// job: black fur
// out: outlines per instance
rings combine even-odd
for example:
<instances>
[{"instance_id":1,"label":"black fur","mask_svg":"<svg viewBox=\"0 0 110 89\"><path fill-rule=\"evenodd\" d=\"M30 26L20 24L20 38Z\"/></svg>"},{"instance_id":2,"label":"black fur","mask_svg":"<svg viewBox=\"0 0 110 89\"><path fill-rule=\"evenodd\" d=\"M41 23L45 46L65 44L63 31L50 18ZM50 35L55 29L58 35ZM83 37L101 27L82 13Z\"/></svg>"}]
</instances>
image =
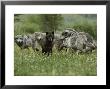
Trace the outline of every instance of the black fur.
<instances>
[{"instance_id":1,"label":"black fur","mask_svg":"<svg viewBox=\"0 0 110 89\"><path fill-rule=\"evenodd\" d=\"M47 54L49 57L50 52L52 54L53 43L54 37L54 32L46 32L45 42L43 47L42 48L42 53Z\"/></svg>"}]
</instances>

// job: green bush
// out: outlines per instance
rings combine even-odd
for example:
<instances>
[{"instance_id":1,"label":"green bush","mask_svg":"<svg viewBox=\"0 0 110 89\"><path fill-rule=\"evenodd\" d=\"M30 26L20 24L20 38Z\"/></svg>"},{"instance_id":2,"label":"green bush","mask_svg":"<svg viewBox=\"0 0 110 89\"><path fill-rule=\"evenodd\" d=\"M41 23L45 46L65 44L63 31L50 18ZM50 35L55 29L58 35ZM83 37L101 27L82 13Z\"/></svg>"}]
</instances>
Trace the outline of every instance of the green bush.
<instances>
[{"instance_id":1,"label":"green bush","mask_svg":"<svg viewBox=\"0 0 110 89\"><path fill-rule=\"evenodd\" d=\"M37 23L39 23L38 19L39 19L37 15L18 15L20 16L15 16L14 30L15 35L20 34L35 33L33 32L40 31L39 24ZM17 21L16 19L17 17ZM19 17L19 21L18 19Z\"/></svg>"},{"instance_id":2,"label":"green bush","mask_svg":"<svg viewBox=\"0 0 110 89\"><path fill-rule=\"evenodd\" d=\"M96 39L97 37L97 18L96 14L86 14L88 15L84 14L82 14L76 15L78 14L70 15L66 15L68 14L62 16L64 16L64 28L62 29L68 28L72 28L78 31L83 31L88 33Z\"/></svg>"},{"instance_id":3,"label":"green bush","mask_svg":"<svg viewBox=\"0 0 110 89\"><path fill-rule=\"evenodd\" d=\"M63 31L64 29L70 27L68 28L73 28L77 30L78 31L83 31L88 33L94 37L96 40L97 34L97 16L94 14L86 14L88 15L84 14L85 15L80 14L76 15L78 14L63 14L62 16L64 19L62 23L62 25L60 25L58 29L55 30L61 30ZM42 31L41 26L40 28L41 24L40 25L41 21L39 17L40 17L40 15L32 14L25 14L21 15L21 14L19 15L15 15L14 18L15 16L14 21L15 21L14 25L14 29L15 35L20 34L34 33L34 32L38 31Z\"/></svg>"},{"instance_id":4,"label":"green bush","mask_svg":"<svg viewBox=\"0 0 110 89\"><path fill-rule=\"evenodd\" d=\"M72 27L78 31L83 31L88 33L96 39L97 35L97 28L96 21L92 21L84 20L81 22L73 24L75 25Z\"/></svg>"}]
</instances>

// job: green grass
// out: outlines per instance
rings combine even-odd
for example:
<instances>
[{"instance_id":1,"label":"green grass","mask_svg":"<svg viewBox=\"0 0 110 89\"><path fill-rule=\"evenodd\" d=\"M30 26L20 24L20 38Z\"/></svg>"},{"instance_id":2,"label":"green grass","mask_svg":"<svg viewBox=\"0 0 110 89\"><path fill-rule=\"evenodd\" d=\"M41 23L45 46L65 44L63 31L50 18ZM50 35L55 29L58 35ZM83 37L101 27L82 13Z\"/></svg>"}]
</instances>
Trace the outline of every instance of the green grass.
<instances>
[{"instance_id":1,"label":"green grass","mask_svg":"<svg viewBox=\"0 0 110 89\"><path fill-rule=\"evenodd\" d=\"M33 52L33 51L30 47L30 50L26 49L25 50L21 50L18 46L15 45L14 56L14 75L17 76L96 76L97 74L97 70L96 70L97 68L96 51L92 53L84 53L77 55L76 53L68 52L67 53L64 49L62 52L56 52L58 51L54 50L52 56L50 56L48 57L42 54L41 51L37 52Z\"/></svg>"}]
</instances>

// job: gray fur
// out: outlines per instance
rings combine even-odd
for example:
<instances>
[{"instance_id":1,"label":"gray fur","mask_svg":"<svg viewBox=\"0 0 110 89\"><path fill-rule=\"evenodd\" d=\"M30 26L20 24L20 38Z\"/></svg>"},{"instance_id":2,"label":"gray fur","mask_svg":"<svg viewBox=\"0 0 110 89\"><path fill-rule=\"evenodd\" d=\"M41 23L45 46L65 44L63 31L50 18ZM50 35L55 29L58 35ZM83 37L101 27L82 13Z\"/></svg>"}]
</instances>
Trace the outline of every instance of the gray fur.
<instances>
[{"instance_id":1,"label":"gray fur","mask_svg":"<svg viewBox=\"0 0 110 89\"><path fill-rule=\"evenodd\" d=\"M61 45L62 45L63 42L62 41L61 32L56 32L54 35L54 37L53 44L56 49L59 50ZM46 40L45 41L46 33L39 32L35 32L35 34L34 32L35 38L41 47L43 47Z\"/></svg>"},{"instance_id":2,"label":"gray fur","mask_svg":"<svg viewBox=\"0 0 110 89\"><path fill-rule=\"evenodd\" d=\"M19 35L15 36L15 41L18 46L22 49L29 49L27 48L32 47L33 50L36 51L34 50L38 51L40 49L37 48L38 44L36 40L35 42L35 37L34 39L33 35L27 34L29 35ZM20 44L20 45L19 46L19 44Z\"/></svg>"},{"instance_id":3,"label":"gray fur","mask_svg":"<svg viewBox=\"0 0 110 89\"><path fill-rule=\"evenodd\" d=\"M65 30L62 35L64 36L63 45L62 46L67 48L71 48L75 50L75 51L86 52L91 51L96 48L96 42L92 39L94 38L87 33L83 32L78 32L74 30L73 31L71 30ZM65 34L66 32L66 36Z\"/></svg>"}]
</instances>

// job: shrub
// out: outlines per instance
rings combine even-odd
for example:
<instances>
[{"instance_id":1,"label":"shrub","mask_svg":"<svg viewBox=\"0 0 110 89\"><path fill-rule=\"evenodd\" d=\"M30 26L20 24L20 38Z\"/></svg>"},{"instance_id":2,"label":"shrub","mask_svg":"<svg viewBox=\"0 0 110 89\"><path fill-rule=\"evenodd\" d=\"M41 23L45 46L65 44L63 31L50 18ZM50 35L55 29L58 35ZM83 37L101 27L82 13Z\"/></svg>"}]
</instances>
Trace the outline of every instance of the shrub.
<instances>
[{"instance_id":1,"label":"shrub","mask_svg":"<svg viewBox=\"0 0 110 89\"><path fill-rule=\"evenodd\" d=\"M88 15L84 14L83 15L81 14L82 15L78 14L79 15L75 14L65 14L61 15L63 19L65 20L61 21L59 19L57 20L61 22L57 22L59 25L59 27L55 29L57 30L61 30L63 31L64 29L70 27L68 28L73 28L79 31L83 31L88 33L94 37L96 40L97 34L97 18L96 20L97 16L95 14L91 15L93 14L86 14ZM40 19L40 16L42 15L30 14L24 14L20 15L22 14L16 15L15 13L14 19L15 23L14 24L14 30L15 34L14 35L20 34L33 33L37 31L42 31L41 27L41 23L42 23Z\"/></svg>"},{"instance_id":2,"label":"shrub","mask_svg":"<svg viewBox=\"0 0 110 89\"><path fill-rule=\"evenodd\" d=\"M96 39L97 35L97 26L96 21L84 20L82 22L76 23L73 25L73 28L77 30L78 31L83 31L89 33L91 35Z\"/></svg>"},{"instance_id":3,"label":"shrub","mask_svg":"<svg viewBox=\"0 0 110 89\"><path fill-rule=\"evenodd\" d=\"M40 31L39 27L39 23L38 25L39 21L37 20L38 18L38 16L36 15L18 15L20 16L15 16L14 30L15 35L20 34L33 33L37 31ZM19 17L19 20L16 20L16 17L18 19Z\"/></svg>"}]
</instances>

